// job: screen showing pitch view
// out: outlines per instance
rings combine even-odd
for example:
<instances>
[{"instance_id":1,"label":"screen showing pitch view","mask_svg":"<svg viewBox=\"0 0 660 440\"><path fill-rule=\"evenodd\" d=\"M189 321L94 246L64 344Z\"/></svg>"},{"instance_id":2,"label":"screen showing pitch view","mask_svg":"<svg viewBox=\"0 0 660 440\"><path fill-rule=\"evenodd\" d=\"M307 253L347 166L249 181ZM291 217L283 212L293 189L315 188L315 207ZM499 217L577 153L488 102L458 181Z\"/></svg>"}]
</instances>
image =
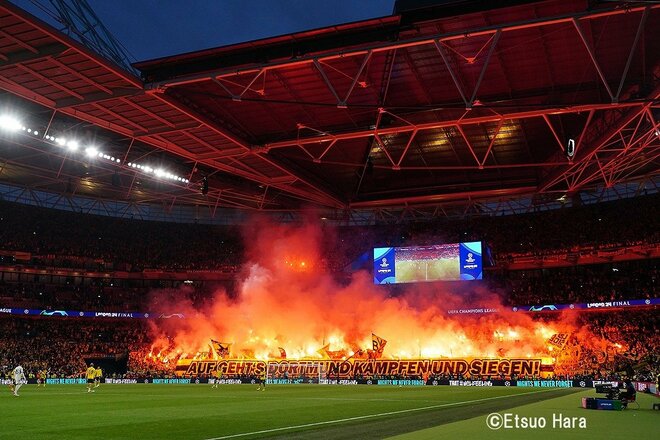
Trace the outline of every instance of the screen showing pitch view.
<instances>
[{"instance_id":1,"label":"screen showing pitch view","mask_svg":"<svg viewBox=\"0 0 660 440\"><path fill-rule=\"evenodd\" d=\"M482 262L482 242L465 242L461 243L420 246L374 248L373 254L374 260L374 284L389 284L440 281L475 280L481 280L483 275Z\"/></svg>"}]
</instances>

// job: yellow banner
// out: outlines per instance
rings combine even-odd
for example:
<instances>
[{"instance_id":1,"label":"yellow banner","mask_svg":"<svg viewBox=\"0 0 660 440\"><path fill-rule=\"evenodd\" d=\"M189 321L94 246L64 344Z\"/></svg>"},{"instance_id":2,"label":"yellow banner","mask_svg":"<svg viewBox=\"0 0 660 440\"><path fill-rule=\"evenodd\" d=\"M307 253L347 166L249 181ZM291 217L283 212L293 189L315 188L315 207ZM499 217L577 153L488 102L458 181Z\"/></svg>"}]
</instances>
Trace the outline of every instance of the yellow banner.
<instances>
[{"instance_id":1,"label":"yellow banner","mask_svg":"<svg viewBox=\"0 0 660 440\"><path fill-rule=\"evenodd\" d=\"M432 376L439 375L506 376L541 376L541 359L489 358L475 358L473 359L422 359L400 360L379 359L375 360L353 359L345 361L337 360L283 360L275 361L226 359L218 360L181 360L177 363L176 372L177 376L209 376L216 371L220 371L224 377L243 376L260 376L265 370L269 376L287 376L291 378L300 376L315 377L319 375L330 378L343 378L385 376L415 377L428 375Z\"/></svg>"}]
</instances>

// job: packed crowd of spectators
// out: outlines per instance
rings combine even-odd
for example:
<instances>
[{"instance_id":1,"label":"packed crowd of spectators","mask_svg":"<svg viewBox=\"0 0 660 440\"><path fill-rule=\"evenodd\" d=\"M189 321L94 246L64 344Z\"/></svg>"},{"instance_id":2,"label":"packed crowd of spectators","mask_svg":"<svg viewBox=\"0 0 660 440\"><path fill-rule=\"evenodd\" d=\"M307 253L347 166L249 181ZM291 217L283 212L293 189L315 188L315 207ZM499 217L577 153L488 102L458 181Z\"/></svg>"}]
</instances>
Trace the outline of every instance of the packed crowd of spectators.
<instances>
[{"instance_id":1,"label":"packed crowd of spectators","mask_svg":"<svg viewBox=\"0 0 660 440\"><path fill-rule=\"evenodd\" d=\"M572 335L569 341L557 355L560 368L556 369L558 375L578 375L585 378L618 380L627 377L640 381L654 381L660 373L660 321L655 310L583 313L579 317L579 325L594 335L595 340L583 341L576 335Z\"/></svg>"},{"instance_id":2,"label":"packed crowd of spectators","mask_svg":"<svg viewBox=\"0 0 660 440\"><path fill-rule=\"evenodd\" d=\"M574 266L560 268L490 272L488 278L488 285L492 290L500 292L503 301L509 305L533 305L614 301L633 299L647 299L660 297L660 272L657 259L651 259L594 265Z\"/></svg>"},{"instance_id":3,"label":"packed crowd of spectators","mask_svg":"<svg viewBox=\"0 0 660 440\"><path fill-rule=\"evenodd\" d=\"M12 367L21 364L29 377L34 377L38 371L47 370L50 376L63 378L80 377L87 367L88 360L94 358L112 358L127 357L131 347L146 344L146 333L141 323L132 321L100 321L64 319L15 318L3 317L0 322L0 367Z\"/></svg>"},{"instance_id":4,"label":"packed crowd of spectators","mask_svg":"<svg viewBox=\"0 0 660 440\"><path fill-rule=\"evenodd\" d=\"M0 319L0 368L8 369L20 363L24 368L28 377L35 377L38 371L47 370L50 377L68 378L80 377L91 359L104 359L115 367L106 373L109 377L132 378L174 377L176 362L180 353L172 343L154 348L144 322L134 321L48 318L5 318ZM566 344L545 355L555 357L556 364L553 379L576 379L617 380L627 377L642 381L653 381L660 373L660 322L654 309L581 313L575 323L580 332L569 334ZM435 379L511 379L511 377L458 375L437 377ZM538 315L537 319L552 322L552 317ZM593 336L588 340L582 340L586 331Z\"/></svg>"},{"instance_id":5,"label":"packed crowd of spectators","mask_svg":"<svg viewBox=\"0 0 660 440\"><path fill-rule=\"evenodd\" d=\"M206 225L140 221L75 213L4 202L0 202L0 250L27 252L37 256L36 261L46 265L59 265L63 267L72 267L81 265L137 271L145 269L188 270L221 269L233 271L242 259L241 235L237 228L228 226L216 227Z\"/></svg>"},{"instance_id":6,"label":"packed crowd of spectators","mask_svg":"<svg viewBox=\"0 0 660 440\"><path fill-rule=\"evenodd\" d=\"M457 222L441 222L415 223L400 229L402 234L389 234L390 238L401 236L401 242L415 244L425 244L448 243L464 241L484 241L491 247L496 255L501 256L512 254L541 254L552 251L561 250L569 251L577 247L609 247L613 245L623 246L644 243L660 243L660 194L584 206L551 210L525 214L496 217L470 217Z\"/></svg>"},{"instance_id":7,"label":"packed crowd of spectators","mask_svg":"<svg viewBox=\"0 0 660 440\"><path fill-rule=\"evenodd\" d=\"M234 284L230 281L218 281L192 284L176 283L166 287L153 283L139 287L128 285L120 280L105 280L105 282L95 282L94 278L84 279L92 283L78 285L68 282L53 284L38 282L12 282L2 280L0 275L0 307L23 309L41 309L46 311L65 310L101 312L151 312L174 313L180 311L171 305L182 303L190 304L199 309L212 298L213 293L219 289L230 291Z\"/></svg>"},{"instance_id":8,"label":"packed crowd of spectators","mask_svg":"<svg viewBox=\"0 0 660 440\"><path fill-rule=\"evenodd\" d=\"M51 210L0 202L0 265L11 267L0 273L0 307L54 310L152 311L146 308L175 304L182 289L174 281L163 287L175 287L152 296L154 285L145 277L138 280L103 278L26 274L12 274L11 266L17 264L16 253L30 254L30 264L55 268L80 268L108 270L137 271L148 269L237 271L245 255L239 228L227 226L189 225L136 221ZM477 217L456 222L443 221L403 225L382 225L366 227L326 227L321 243L324 266L337 272L373 247L419 245L481 240L489 244L502 262L512 255L539 254L660 242L660 194L590 206L495 218ZM173 362L153 358L142 323L125 321L111 322L58 319L8 318L0 318L0 367L20 362L31 373L46 367L60 377L76 376L84 369L85 360L93 355L127 357L129 377L172 375ZM503 303L509 305L532 305L658 298L658 259L639 259L632 261L547 269L507 270L504 266L488 272L484 286L499 294ZM632 369L638 376L657 374L658 361L658 328L657 314L647 311L638 313L584 313L584 325L605 339L627 348L625 353L588 351L575 338L566 347L580 363L570 366L571 374L599 378ZM196 281L185 295L195 305L203 304L217 286ZM427 258L427 251L409 257ZM366 266L371 264L370 252L366 260Z\"/></svg>"},{"instance_id":9,"label":"packed crowd of spectators","mask_svg":"<svg viewBox=\"0 0 660 440\"><path fill-rule=\"evenodd\" d=\"M140 271L144 269L187 270L217 270L235 272L243 261L244 251L240 227L139 221L53 210L0 201L0 250L30 253L33 263L48 266ZM322 251L325 265L333 270L341 270L359 256L374 247L416 245L429 245L467 241L485 241L501 263L513 255L539 255L556 252L570 252L579 249L597 249L660 242L660 194L647 196L579 207L551 210L527 214L495 217L480 216L451 221L444 219L429 222L391 225L323 227L333 232L323 234Z\"/></svg>"},{"instance_id":10,"label":"packed crowd of spectators","mask_svg":"<svg viewBox=\"0 0 660 440\"><path fill-rule=\"evenodd\" d=\"M147 303L149 289L121 286L109 282L107 286L100 283L94 283L95 279L89 279L93 281L87 285L75 285L71 283L54 284L19 282L14 283L0 280L0 304L14 308L42 309L47 310L78 310L101 311L143 311Z\"/></svg>"}]
</instances>

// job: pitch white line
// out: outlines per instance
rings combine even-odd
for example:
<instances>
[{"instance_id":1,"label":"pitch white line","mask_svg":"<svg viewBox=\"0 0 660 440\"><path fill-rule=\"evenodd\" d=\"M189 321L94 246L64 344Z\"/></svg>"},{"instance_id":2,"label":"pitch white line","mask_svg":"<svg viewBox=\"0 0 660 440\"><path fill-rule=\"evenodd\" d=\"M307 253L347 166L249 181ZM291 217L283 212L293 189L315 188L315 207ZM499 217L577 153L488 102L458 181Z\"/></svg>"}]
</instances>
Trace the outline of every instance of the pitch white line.
<instances>
[{"instance_id":1,"label":"pitch white line","mask_svg":"<svg viewBox=\"0 0 660 440\"><path fill-rule=\"evenodd\" d=\"M451 403L401 410L347 418L297 425L243 433L229 435L204 439L207 440L220 440L247 436L261 434L283 431L316 426L326 425L358 420L373 418L418 411L422 411L432 409L462 405L510 397L546 392L553 391L557 389L545 389L526 393L491 397L467 401L463 401Z\"/></svg>"}]
</instances>

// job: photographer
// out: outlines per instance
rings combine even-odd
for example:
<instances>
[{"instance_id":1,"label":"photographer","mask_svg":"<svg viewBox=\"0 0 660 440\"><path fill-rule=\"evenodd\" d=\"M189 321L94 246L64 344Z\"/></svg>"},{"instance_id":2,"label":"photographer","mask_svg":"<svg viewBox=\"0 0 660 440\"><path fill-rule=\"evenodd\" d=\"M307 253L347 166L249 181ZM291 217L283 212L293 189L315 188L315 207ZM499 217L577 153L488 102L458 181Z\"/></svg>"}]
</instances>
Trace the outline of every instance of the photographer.
<instances>
[{"instance_id":1,"label":"photographer","mask_svg":"<svg viewBox=\"0 0 660 440\"><path fill-rule=\"evenodd\" d=\"M631 401L635 401L636 399L636 390L634 385L631 379L627 377L624 381L625 391L621 392L620 397L622 400Z\"/></svg>"}]
</instances>

